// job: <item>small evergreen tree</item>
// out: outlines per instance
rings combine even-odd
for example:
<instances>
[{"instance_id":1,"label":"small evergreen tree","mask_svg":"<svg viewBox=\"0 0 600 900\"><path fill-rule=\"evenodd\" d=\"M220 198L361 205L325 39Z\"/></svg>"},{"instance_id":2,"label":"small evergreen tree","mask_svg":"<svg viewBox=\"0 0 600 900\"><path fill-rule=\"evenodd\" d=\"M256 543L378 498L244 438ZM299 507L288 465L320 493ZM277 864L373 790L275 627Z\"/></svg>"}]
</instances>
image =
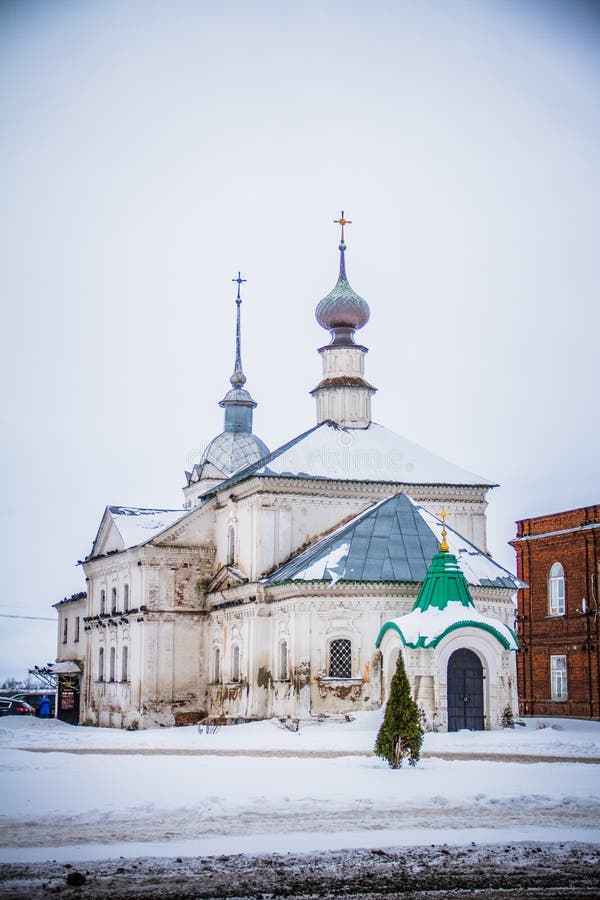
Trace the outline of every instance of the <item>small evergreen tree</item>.
<instances>
[{"instance_id":1,"label":"small evergreen tree","mask_svg":"<svg viewBox=\"0 0 600 900\"><path fill-rule=\"evenodd\" d=\"M384 719L378 734L375 746L375 753L382 758L388 760L390 766L395 769L400 767L403 758L407 758L410 765L415 765L419 759L423 736L423 732L419 708L411 696L410 685L405 670L401 652L399 653L396 670L391 683L390 696L385 710Z\"/></svg>"}]
</instances>

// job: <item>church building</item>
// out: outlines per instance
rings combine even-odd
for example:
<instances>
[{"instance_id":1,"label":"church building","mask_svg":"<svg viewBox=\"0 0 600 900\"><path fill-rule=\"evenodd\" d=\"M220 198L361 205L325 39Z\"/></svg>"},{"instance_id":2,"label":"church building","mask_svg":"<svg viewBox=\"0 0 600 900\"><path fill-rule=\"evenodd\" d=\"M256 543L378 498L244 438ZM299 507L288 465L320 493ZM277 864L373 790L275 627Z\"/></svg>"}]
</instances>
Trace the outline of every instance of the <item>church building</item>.
<instances>
[{"instance_id":1,"label":"church building","mask_svg":"<svg viewBox=\"0 0 600 900\"><path fill-rule=\"evenodd\" d=\"M488 555L486 539L486 496L494 484L431 453L372 420L373 387L365 377L366 348L355 337L370 317L369 305L348 284L343 212L338 277L333 290L317 304L316 317L330 339L319 351L323 376L311 392L316 401L316 424L271 452L253 430L254 400L247 389L241 354L241 276L237 277L235 362L230 388L220 402L224 412L223 432L214 438L186 478L182 509L106 507L89 556L82 563L88 595L59 603L58 664L69 660L80 669L80 723L136 728L195 723L208 717L231 723L275 716L299 719L379 708L385 700L400 652L427 729L488 728L498 724L506 710L517 711L514 618L514 594L521 583ZM77 645L70 642L75 618L79 618Z\"/></svg>"}]
</instances>

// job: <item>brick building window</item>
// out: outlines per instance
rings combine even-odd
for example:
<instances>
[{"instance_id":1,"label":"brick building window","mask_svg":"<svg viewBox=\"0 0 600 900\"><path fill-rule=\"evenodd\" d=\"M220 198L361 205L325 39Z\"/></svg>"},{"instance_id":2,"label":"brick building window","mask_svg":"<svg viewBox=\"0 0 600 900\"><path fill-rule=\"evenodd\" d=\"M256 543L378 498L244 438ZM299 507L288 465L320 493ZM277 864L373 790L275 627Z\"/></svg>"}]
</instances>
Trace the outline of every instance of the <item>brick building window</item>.
<instances>
[{"instance_id":1,"label":"brick building window","mask_svg":"<svg viewBox=\"0 0 600 900\"><path fill-rule=\"evenodd\" d=\"M567 678L566 655L552 655L550 659L551 687L551 699L554 701L563 701L567 700Z\"/></svg>"},{"instance_id":2,"label":"brick building window","mask_svg":"<svg viewBox=\"0 0 600 900\"><path fill-rule=\"evenodd\" d=\"M337 678L350 678L352 675L352 662L351 641L348 639L337 639L331 641L330 645L329 662L329 676Z\"/></svg>"},{"instance_id":3,"label":"brick building window","mask_svg":"<svg viewBox=\"0 0 600 900\"><path fill-rule=\"evenodd\" d=\"M559 562L555 562L550 569L548 593L549 595L549 615L565 615L565 582L563 566Z\"/></svg>"}]
</instances>

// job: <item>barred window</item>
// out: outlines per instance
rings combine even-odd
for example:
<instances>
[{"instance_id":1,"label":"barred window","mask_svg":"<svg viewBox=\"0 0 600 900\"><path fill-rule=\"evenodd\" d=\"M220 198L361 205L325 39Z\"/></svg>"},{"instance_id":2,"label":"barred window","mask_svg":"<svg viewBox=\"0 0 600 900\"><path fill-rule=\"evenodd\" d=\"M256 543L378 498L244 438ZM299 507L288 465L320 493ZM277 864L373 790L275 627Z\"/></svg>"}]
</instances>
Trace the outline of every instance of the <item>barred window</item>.
<instances>
[{"instance_id":1,"label":"barred window","mask_svg":"<svg viewBox=\"0 0 600 900\"><path fill-rule=\"evenodd\" d=\"M559 562L555 562L550 569L549 580L549 611L550 615L564 615L565 611L565 582L563 566Z\"/></svg>"},{"instance_id":2,"label":"barred window","mask_svg":"<svg viewBox=\"0 0 600 900\"><path fill-rule=\"evenodd\" d=\"M289 676L288 673L288 644L286 640L282 640L279 649L279 680L287 680Z\"/></svg>"},{"instance_id":3,"label":"barred window","mask_svg":"<svg viewBox=\"0 0 600 900\"><path fill-rule=\"evenodd\" d=\"M238 645L234 645L232 649L232 681L236 682L240 682L240 649Z\"/></svg>"},{"instance_id":4,"label":"barred window","mask_svg":"<svg viewBox=\"0 0 600 900\"><path fill-rule=\"evenodd\" d=\"M554 655L550 657L551 681L551 699L554 701L565 701L567 698L567 676L566 655Z\"/></svg>"},{"instance_id":5,"label":"barred window","mask_svg":"<svg viewBox=\"0 0 600 900\"><path fill-rule=\"evenodd\" d=\"M329 663L329 676L336 678L350 678L352 675L352 658L351 641L348 639L337 639L330 642Z\"/></svg>"}]
</instances>

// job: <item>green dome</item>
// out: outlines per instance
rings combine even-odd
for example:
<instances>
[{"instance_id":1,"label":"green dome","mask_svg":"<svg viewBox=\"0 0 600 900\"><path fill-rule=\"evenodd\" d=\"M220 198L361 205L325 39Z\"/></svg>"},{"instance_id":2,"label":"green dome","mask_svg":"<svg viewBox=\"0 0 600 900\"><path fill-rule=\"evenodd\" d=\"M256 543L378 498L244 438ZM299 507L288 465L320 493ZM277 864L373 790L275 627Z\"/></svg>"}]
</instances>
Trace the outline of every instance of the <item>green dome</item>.
<instances>
[{"instance_id":1,"label":"green dome","mask_svg":"<svg viewBox=\"0 0 600 900\"><path fill-rule=\"evenodd\" d=\"M433 558L421 587L413 608L425 611L433 606L441 610L446 608L449 602L458 602L466 607L474 607L468 584L455 556L447 551L440 551Z\"/></svg>"}]
</instances>

